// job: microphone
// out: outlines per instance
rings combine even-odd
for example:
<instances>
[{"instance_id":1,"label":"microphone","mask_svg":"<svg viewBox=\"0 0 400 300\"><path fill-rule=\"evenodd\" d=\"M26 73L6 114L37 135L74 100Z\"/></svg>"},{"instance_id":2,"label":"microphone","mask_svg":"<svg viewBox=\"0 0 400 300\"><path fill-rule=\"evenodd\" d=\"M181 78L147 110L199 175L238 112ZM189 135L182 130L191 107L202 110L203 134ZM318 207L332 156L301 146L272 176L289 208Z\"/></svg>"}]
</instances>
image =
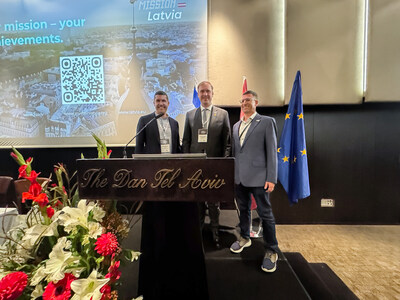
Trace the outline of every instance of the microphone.
<instances>
[{"instance_id":1,"label":"microphone","mask_svg":"<svg viewBox=\"0 0 400 300\"><path fill-rule=\"evenodd\" d=\"M136 134L125 146L123 152L123 158L127 158L127 154L126 151L127 147L143 130L151 123L155 120L163 116L166 113L161 113L157 115L156 115L139 130Z\"/></svg>"}]
</instances>

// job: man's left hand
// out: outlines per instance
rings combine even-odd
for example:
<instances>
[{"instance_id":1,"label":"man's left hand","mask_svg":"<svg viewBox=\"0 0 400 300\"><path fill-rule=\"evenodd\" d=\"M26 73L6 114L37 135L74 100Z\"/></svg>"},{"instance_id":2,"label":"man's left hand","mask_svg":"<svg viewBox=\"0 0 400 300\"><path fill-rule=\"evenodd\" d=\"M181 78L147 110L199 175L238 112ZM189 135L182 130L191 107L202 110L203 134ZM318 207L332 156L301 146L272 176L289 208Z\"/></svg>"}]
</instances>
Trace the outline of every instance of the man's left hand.
<instances>
[{"instance_id":1,"label":"man's left hand","mask_svg":"<svg viewBox=\"0 0 400 300\"><path fill-rule=\"evenodd\" d=\"M269 193L273 191L275 186L275 184L270 182L266 182L264 187L265 191Z\"/></svg>"}]
</instances>

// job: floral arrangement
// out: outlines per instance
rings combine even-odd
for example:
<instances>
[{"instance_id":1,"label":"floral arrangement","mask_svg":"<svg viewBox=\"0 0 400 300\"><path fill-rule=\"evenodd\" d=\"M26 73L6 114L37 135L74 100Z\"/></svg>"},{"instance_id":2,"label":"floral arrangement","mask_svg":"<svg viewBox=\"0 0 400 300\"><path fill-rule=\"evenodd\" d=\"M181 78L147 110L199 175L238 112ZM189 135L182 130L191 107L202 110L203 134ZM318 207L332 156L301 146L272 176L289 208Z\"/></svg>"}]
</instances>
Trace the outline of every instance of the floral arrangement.
<instances>
[{"instance_id":1,"label":"floral arrangement","mask_svg":"<svg viewBox=\"0 0 400 300\"><path fill-rule=\"evenodd\" d=\"M107 201L89 202L85 200L80 200L77 191L77 184L70 186L71 179L67 171L62 164L56 165L54 169L56 179L54 184L49 179L40 183L37 172L32 169L33 158L25 159L14 147L11 155L19 165L19 177L28 180L30 184L28 191L22 194L22 202L32 201L31 210L25 215L18 216L20 222L4 235L5 242L0 247L0 299L72 299L103 300L118 299L117 285L121 274L119 270L121 259L132 261L136 260L141 253L121 248L121 240L127 236L130 228L129 222L116 212L115 207ZM106 159L110 156L105 147L98 142L99 156Z\"/></svg>"}]
</instances>

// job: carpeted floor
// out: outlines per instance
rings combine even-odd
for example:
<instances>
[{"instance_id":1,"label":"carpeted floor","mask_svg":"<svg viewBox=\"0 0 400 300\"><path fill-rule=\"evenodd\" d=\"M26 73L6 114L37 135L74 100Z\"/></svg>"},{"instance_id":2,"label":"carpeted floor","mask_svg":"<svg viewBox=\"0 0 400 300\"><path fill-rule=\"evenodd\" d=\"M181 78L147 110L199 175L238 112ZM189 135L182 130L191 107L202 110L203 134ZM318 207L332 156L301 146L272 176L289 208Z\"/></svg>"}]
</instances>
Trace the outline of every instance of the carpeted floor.
<instances>
[{"instance_id":1,"label":"carpeted floor","mask_svg":"<svg viewBox=\"0 0 400 300\"><path fill-rule=\"evenodd\" d=\"M326 263L343 282L361 299L400 299L400 226L333 225L277 225L277 236L282 252L300 252L309 263ZM138 266L137 262L128 266L129 272L123 272L122 280L123 284L121 289L128 295L132 297L137 296L137 283L133 279L136 275ZM222 210L221 215L221 227L228 226L233 228L238 224L237 212ZM126 242L130 248L138 250L140 245L140 222L134 228ZM223 247L228 248L231 242L235 240L235 236L227 235L226 241L220 241ZM229 273L229 267L225 270Z\"/></svg>"},{"instance_id":2,"label":"carpeted floor","mask_svg":"<svg viewBox=\"0 0 400 300\"><path fill-rule=\"evenodd\" d=\"M322 262L327 264L360 299L400 299L400 226L339 225L277 225L277 235L280 246L282 252L300 252L308 262Z\"/></svg>"}]
</instances>

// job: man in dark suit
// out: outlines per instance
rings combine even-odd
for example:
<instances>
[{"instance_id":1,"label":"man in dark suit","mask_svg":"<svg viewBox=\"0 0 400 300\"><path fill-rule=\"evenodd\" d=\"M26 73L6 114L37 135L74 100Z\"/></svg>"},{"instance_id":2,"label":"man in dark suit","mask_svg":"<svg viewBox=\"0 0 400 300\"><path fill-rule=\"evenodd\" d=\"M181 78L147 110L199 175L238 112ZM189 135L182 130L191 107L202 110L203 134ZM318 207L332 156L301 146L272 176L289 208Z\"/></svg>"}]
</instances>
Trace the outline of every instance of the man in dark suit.
<instances>
[{"instance_id":1,"label":"man in dark suit","mask_svg":"<svg viewBox=\"0 0 400 300\"><path fill-rule=\"evenodd\" d=\"M167 111L169 104L168 95L162 91L155 92L154 100L155 112L141 117L138 122L137 129L137 133L150 121L157 116L162 114L162 116L148 125L141 134L137 136L135 152L137 154L149 154L172 153L180 153L181 151L179 136L179 127L178 122L167 115Z\"/></svg>"},{"instance_id":2,"label":"man in dark suit","mask_svg":"<svg viewBox=\"0 0 400 300\"><path fill-rule=\"evenodd\" d=\"M184 153L206 153L207 157L226 157L230 156L230 142L231 136L229 118L227 111L212 105L212 101L214 93L212 84L207 81L203 81L198 86L198 93L200 98L201 104L199 108L189 111L186 116L182 146ZM219 203L208 203L209 214L213 238L216 247L219 248L219 237L218 233L219 219ZM200 220L202 226L204 223L206 205L204 201L200 205Z\"/></svg>"},{"instance_id":3,"label":"man in dark suit","mask_svg":"<svg viewBox=\"0 0 400 300\"><path fill-rule=\"evenodd\" d=\"M251 202L251 193L254 197L257 205L257 210L262 222L264 243L266 250L264 258L261 267L264 272L275 272L278 258L278 243L276 237L275 222L269 197L269 193L273 192L277 179L277 133L275 119L257 114L256 107L258 104L258 95L253 91L249 90L242 95L241 106L244 116L241 120L234 125L233 130L233 155L235 158L235 193L240 212L240 236L239 240L233 243L229 249L234 253L239 253L246 247L251 246L250 234L251 212L250 214Z\"/></svg>"},{"instance_id":4,"label":"man in dark suit","mask_svg":"<svg viewBox=\"0 0 400 300\"><path fill-rule=\"evenodd\" d=\"M142 227L141 252L139 270L139 294L143 295L145 299L208 299L208 294L205 271L204 256L202 245L197 203L183 202L145 202L143 208ZM146 128L138 135L135 150L135 154L157 154L180 153L181 149L179 139L179 127L178 122L167 115L169 103L168 95L162 91L157 91L154 97L155 112L140 118L137 127L137 133L147 124ZM164 115L156 119L160 114Z\"/></svg>"}]
</instances>

